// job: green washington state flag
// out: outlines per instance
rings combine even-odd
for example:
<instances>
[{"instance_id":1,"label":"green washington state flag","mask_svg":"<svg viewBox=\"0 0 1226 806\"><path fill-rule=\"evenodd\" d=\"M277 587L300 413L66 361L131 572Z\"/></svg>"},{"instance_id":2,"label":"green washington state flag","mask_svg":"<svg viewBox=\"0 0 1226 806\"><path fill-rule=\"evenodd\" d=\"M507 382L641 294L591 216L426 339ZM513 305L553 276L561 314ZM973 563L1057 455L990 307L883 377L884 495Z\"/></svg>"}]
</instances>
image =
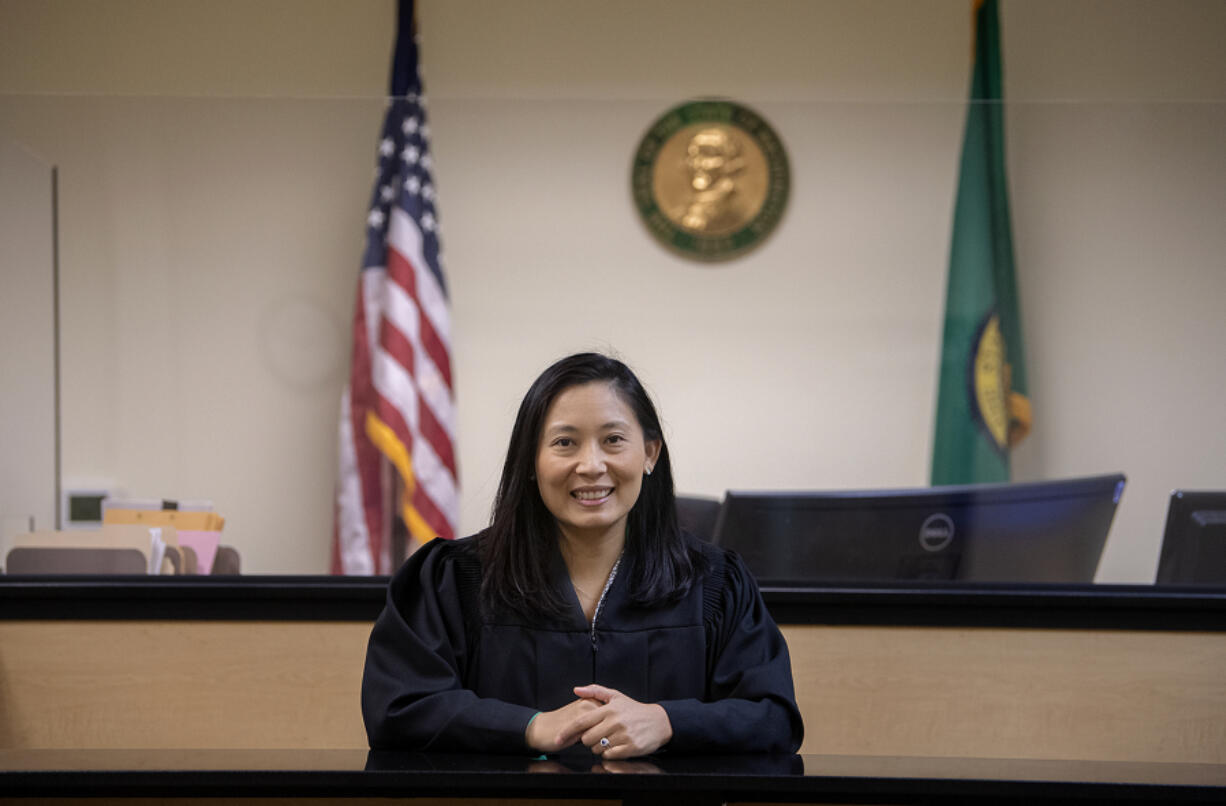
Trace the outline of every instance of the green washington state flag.
<instances>
[{"instance_id":1,"label":"green washington state flag","mask_svg":"<svg viewBox=\"0 0 1226 806\"><path fill-rule=\"evenodd\" d=\"M1004 153L1004 131L998 6L996 0L978 0L974 5L975 31L972 88L968 105L951 243L931 480L933 485L1009 481L1011 448L1028 432L1031 422L1016 285Z\"/></svg>"}]
</instances>

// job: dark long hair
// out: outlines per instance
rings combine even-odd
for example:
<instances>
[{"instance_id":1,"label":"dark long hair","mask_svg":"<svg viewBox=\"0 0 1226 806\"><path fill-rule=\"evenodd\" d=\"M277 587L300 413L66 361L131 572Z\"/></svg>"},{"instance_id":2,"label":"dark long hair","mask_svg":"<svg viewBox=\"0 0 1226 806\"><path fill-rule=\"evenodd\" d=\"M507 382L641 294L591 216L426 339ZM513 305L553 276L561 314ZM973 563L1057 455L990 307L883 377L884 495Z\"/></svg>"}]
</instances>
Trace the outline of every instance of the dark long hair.
<instances>
[{"instance_id":1,"label":"dark long hair","mask_svg":"<svg viewBox=\"0 0 1226 806\"><path fill-rule=\"evenodd\" d=\"M483 566L482 603L493 612L505 607L530 620L562 614L567 602L549 583L549 568L558 537L557 523L543 501L534 477L539 442L547 410L564 390L592 382L608 382L634 414L646 440L658 440L661 448L651 474L643 478L640 495L628 514L626 546L633 602L648 606L682 598L706 566L700 552L689 550L678 529L670 457L658 416L645 389L629 367L617 359L594 353L580 353L561 359L544 371L530 387L519 407L492 512L490 528L482 535L479 545Z\"/></svg>"}]
</instances>

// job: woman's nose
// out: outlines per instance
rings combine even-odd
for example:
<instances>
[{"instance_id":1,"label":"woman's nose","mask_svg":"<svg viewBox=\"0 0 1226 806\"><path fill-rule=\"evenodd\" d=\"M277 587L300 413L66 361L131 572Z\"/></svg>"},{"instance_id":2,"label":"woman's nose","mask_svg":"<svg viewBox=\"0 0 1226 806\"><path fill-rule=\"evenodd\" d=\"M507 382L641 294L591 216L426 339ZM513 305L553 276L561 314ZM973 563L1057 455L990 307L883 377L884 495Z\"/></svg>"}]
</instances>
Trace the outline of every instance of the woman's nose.
<instances>
[{"instance_id":1,"label":"woman's nose","mask_svg":"<svg viewBox=\"0 0 1226 806\"><path fill-rule=\"evenodd\" d=\"M606 468L604 452L598 444L590 444L580 452L577 472L581 474L599 474L604 472Z\"/></svg>"}]
</instances>

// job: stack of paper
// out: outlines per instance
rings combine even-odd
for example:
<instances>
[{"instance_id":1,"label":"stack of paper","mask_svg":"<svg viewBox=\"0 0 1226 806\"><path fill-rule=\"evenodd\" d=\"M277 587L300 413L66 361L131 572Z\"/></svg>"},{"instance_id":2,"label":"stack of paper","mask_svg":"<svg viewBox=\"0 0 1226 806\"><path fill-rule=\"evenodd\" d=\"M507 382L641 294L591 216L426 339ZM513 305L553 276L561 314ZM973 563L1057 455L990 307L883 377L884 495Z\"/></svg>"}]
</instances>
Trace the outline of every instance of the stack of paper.
<instances>
[{"instance_id":1,"label":"stack of paper","mask_svg":"<svg viewBox=\"0 0 1226 806\"><path fill-rule=\"evenodd\" d=\"M207 500L177 501L158 499L121 499L107 498L102 504L104 525L138 525L146 527L169 527L175 531L179 546L192 550L195 555L195 573L210 574L217 554L225 519L215 511L212 502Z\"/></svg>"}]
</instances>

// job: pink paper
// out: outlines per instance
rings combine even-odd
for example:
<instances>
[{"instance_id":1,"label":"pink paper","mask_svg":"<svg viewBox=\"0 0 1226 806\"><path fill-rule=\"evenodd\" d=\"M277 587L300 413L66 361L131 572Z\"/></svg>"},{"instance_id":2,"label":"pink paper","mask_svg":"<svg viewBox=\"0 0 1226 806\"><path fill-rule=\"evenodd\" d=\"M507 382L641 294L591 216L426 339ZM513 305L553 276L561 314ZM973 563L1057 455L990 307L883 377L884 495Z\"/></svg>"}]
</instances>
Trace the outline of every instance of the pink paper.
<instances>
[{"instance_id":1,"label":"pink paper","mask_svg":"<svg viewBox=\"0 0 1226 806\"><path fill-rule=\"evenodd\" d=\"M197 573L204 575L210 574L220 542L221 533L214 531L199 531L181 530L176 532L179 544L193 549L197 558Z\"/></svg>"}]
</instances>

